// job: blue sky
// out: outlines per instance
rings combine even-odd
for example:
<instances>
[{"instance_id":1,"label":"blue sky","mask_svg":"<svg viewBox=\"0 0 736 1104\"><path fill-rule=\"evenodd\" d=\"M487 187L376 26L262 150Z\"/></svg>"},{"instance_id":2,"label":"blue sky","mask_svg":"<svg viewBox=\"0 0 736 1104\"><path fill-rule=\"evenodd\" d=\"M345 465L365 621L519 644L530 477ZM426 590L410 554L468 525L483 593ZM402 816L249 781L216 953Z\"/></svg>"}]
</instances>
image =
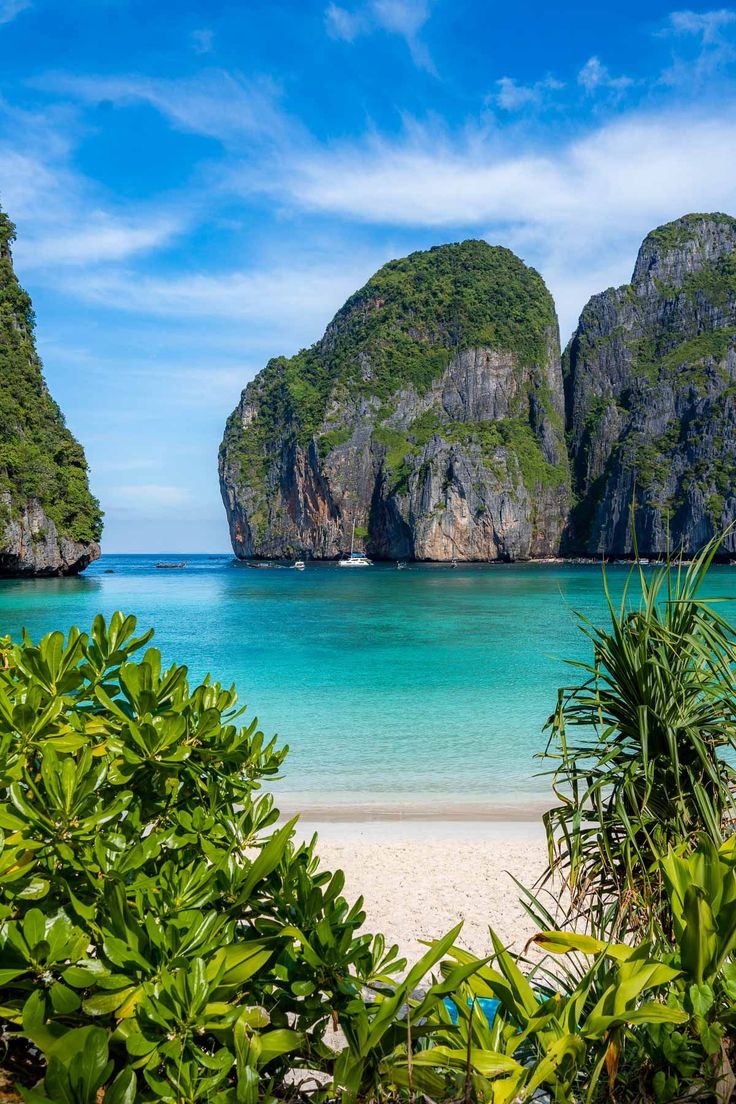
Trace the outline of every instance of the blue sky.
<instances>
[{"instance_id":1,"label":"blue sky","mask_svg":"<svg viewBox=\"0 0 736 1104\"><path fill-rule=\"evenodd\" d=\"M477 237L509 246L541 271L556 299L564 343L589 295L629 279L639 241L655 225L694 209L736 211L736 9L654 2L500 4L490 0L209 0L66 0L0 0L0 202L17 224L16 268L36 307L39 345L50 387L87 451L95 490L106 512L105 551L220 551L229 548L215 462L224 422L245 383L272 357L314 342L344 299L387 259L441 242Z\"/></svg>"}]
</instances>

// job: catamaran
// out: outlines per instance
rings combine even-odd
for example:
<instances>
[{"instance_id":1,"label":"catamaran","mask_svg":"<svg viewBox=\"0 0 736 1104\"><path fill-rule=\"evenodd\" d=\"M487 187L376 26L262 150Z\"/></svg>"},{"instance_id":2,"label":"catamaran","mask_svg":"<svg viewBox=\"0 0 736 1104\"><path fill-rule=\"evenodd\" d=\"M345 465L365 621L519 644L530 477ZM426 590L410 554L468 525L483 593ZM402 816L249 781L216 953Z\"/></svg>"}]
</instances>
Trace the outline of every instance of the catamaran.
<instances>
[{"instance_id":1,"label":"catamaran","mask_svg":"<svg viewBox=\"0 0 736 1104\"><path fill-rule=\"evenodd\" d=\"M358 552L354 551L355 528L355 521L354 519L352 529L351 546L350 555L339 560L337 564L341 567L363 567L372 566L372 561L368 559L364 552Z\"/></svg>"}]
</instances>

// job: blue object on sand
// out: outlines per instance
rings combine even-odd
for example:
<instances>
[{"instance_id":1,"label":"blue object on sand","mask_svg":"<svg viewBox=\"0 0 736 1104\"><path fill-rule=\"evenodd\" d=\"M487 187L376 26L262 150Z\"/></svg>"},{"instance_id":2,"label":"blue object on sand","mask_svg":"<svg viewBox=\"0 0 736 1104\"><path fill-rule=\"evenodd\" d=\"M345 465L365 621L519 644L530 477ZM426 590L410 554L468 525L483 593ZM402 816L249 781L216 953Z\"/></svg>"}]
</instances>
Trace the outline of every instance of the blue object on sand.
<instances>
[{"instance_id":1,"label":"blue object on sand","mask_svg":"<svg viewBox=\"0 0 736 1104\"><path fill-rule=\"evenodd\" d=\"M481 998L477 998L475 1002L485 1016L489 1026L492 1026L499 1004L498 999ZM457 1024L458 1019L457 1005L449 998L445 998L444 1003L450 1015L453 1024ZM469 998L468 1005L470 1006L472 1002Z\"/></svg>"}]
</instances>

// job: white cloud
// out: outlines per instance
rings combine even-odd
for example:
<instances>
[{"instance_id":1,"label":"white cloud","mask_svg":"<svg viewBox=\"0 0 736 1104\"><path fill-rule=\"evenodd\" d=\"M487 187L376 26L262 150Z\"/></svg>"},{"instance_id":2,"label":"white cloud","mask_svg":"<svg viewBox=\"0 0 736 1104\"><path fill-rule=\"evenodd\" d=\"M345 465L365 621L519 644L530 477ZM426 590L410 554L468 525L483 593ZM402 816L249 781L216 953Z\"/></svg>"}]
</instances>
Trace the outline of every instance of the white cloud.
<instances>
[{"instance_id":1,"label":"white cloud","mask_svg":"<svg viewBox=\"0 0 736 1104\"><path fill-rule=\"evenodd\" d=\"M85 266L129 259L137 254L150 251L168 243L175 234L181 230L181 225L172 217L154 215L148 220L119 219L105 211L87 211L83 225L69 225L61 232L41 227L23 236L16 246L16 258L25 269L36 269L51 265Z\"/></svg>"},{"instance_id":2,"label":"white cloud","mask_svg":"<svg viewBox=\"0 0 736 1104\"><path fill-rule=\"evenodd\" d=\"M296 124L289 120L278 104L278 91L272 82L265 80L248 81L237 75L221 70L210 70L190 79L181 80L132 75L108 77L78 76L70 74L48 74L34 82L37 87L71 97L79 102L96 104L107 102L122 107L145 102L166 117L172 125L183 130L214 138L226 143L254 137L276 141L291 139Z\"/></svg>"},{"instance_id":3,"label":"white cloud","mask_svg":"<svg viewBox=\"0 0 736 1104\"><path fill-rule=\"evenodd\" d=\"M22 230L14 251L19 265L25 270L42 268L46 266L86 265L126 260L136 255L161 247L182 231L185 221L184 213L153 211L114 212L101 206L91 183L68 169L64 163L51 158L47 161L35 150L24 152L0 143L0 180L2 184L2 205Z\"/></svg>"},{"instance_id":4,"label":"white cloud","mask_svg":"<svg viewBox=\"0 0 736 1104\"><path fill-rule=\"evenodd\" d=\"M368 24L364 17L362 12L352 12L334 3L330 3L325 12L325 20L328 32L333 37L352 43L358 35L368 29Z\"/></svg>"},{"instance_id":5,"label":"white cloud","mask_svg":"<svg viewBox=\"0 0 736 1104\"><path fill-rule=\"evenodd\" d=\"M397 35L406 41L414 63L419 67L434 73L434 67L429 52L418 36L431 15L431 0L367 0L362 4L349 9L332 1L325 10L325 23L329 34L333 37L352 43L361 35L380 30Z\"/></svg>"},{"instance_id":6,"label":"white cloud","mask_svg":"<svg viewBox=\"0 0 736 1104\"><path fill-rule=\"evenodd\" d=\"M530 85L522 85L514 78L506 76L497 81L498 90L495 99L499 106L510 112L517 111L526 107L542 105L550 92L559 91L565 87L564 83L551 76Z\"/></svg>"},{"instance_id":7,"label":"white cloud","mask_svg":"<svg viewBox=\"0 0 736 1104\"><path fill-rule=\"evenodd\" d=\"M31 7L32 0L0 0L0 25L6 24L12 21L21 13Z\"/></svg>"},{"instance_id":8,"label":"white cloud","mask_svg":"<svg viewBox=\"0 0 736 1104\"><path fill-rule=\"evenodd\" d=\"M696 12L688 10L676 11L671 13L668 21L670 30L676 34L694 35L699 36L704 44L712 45L723 41L723 28L736 25L736 12L729 9L721 9L707 12Z\"/></svg>"},{"instance_id":9,"label":"white cloud","mask_svg":"<svg viewBox=\"0 0 736 1104\"><path fill-rule=\"evenodd\" d=\"M272 355L284 350L273 346L276 341L302 336L304 343L316 340L333 314L350 294L367 280L378 265L389 258L374 253L369 256L336 258L332 260L291 258L288 264L264 265L251 271L195 274L169 277L117 271L82 273L78 276L67 275L66 286L87 301L115 310L134 312L143 316L178 319L184 322L206 319L235 328L248 323L248 336L240 338L240 348L253 345L264 332L271 335L272 343L270 351Z\"/></svg>"},{"instance_id":10,"label":"white cloud","mask_svg":"<svg viewBox=\"0 0 736 1104\"><path fill-rule=\"evenodd\" d=\"M589 93L593 93L603 89L619 93L632 86L634 82L630 77L624 76L613 77L606 66L602 64L598 56L592 56L578 73L578 83Z\"/></svg>"},{"instance_id":11,"label":"white cloud","mask_svg":"<svg viewBox=\"0 0 736 1104\"><path fill-rule=\"evenodd\" d=\"M152 204L116 204L91 181L72 167L75 120L68 113L51 110L38 115L17 110L0 99L0 126L7 137L0 139L0 199L3 207L20 228L15 250L16 258L24 270L51 267L89 265L125 260L162 246L182 231L190 217L183 205L178 209Z\"/></svg>"},{"instance_id":12,"label":"white cloud","mask_svg":"<svg viewBox=\"0 0 736 1104\"><path fill-rule=\"evenodd\" d=\"M386 30L400 35L408 40L416 36L427 21L430 14L430 5L428 0L372 0L371 6L376 20Z\"/></svg>"},{"instance_id":13,"label":"white cloud","mask_svg":"<svg viewBox=\"0 0 736 1104\"><path fill-rule=\"evenodd\" d=\"M716 199L733 204L736 194L733 152L736 140L736 115L724 112L712 117L683 114L633 115L591 131L588 135L548 151L544 142L505 146L497 136L487 140L442 138L438 131L415 128L411 140L391 142L371 138L359 145L338 147L295 157L288 172L260 183L272 187L299 206L369 222L417 226L467 226L488 220L512 223L520 220L558 224L585 219L596 223L611 217L626 218L637 212L645 216L669 206Z\"/></svg>"},{"instance_id":14,"label":"white cloud","mask_svg":"<svg viewBox=\"0 0 736 1104\"><path fill-rule=\"evenodd\" d=\"M704 12L682 10L671 13L661 33L670 39L686 52L684 57L676 53L672 65L662 76L662 83L674 86L684 86L708 82L722 69L736 61L736 11L729 9L720 9ZM694 59L687 56L687 48L690 43L695 43L697 53Z\"/></svg>"},{"instance_id":15,"label":"white cloud","mask_svg":"<svg viewBox=\"0 0 736 1104\"><path fill-rule=\"evenodd\" d=\"M438 241L453 236L477 236L481 227L493 241L506 244L520 237L533 244L524 255L545 273L555 268L561 280L555 291L569 303L575 297L564 288L574 286L576 296L601 290L600 273L617 271L623 280L632 269L637 242L650 228L692 210L736 210L736 111L723 109L711 115L684 112L632 113L590 131L584 136L549 149L544 138L524 144L505 142L498 132L442 136L436 128L415 128L403 140L383 141L373 136L359 143L293 155L286 172L271 171L258 184L300 209L378 225L433 229ZM556 259L561 252L567 259L566 265Z\"/></svg>"}]
</instances>

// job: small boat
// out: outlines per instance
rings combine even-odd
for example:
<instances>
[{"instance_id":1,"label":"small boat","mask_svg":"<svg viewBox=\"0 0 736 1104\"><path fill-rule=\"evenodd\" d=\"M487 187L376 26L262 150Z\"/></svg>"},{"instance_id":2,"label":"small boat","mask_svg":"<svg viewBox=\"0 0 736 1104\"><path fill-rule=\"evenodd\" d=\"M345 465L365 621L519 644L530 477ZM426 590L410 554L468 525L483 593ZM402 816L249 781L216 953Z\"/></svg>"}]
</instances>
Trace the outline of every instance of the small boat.
<instances>
[{"instance_id":1,"label":"small boat","mask_svg":"<svg viewBox=\"0 0 736 1104\"><path fill-rule=\"evenodd\" d=\"M406 563L402 561L397 561L396 566L397 570L401 570L406 569L407 565Z\"/></svg>"},{"instance_id":2,"label":"small boat","mask_svg":"<svg viewBox=\"0 0 736 1104\"><path fill-rule=\"evenodd\" d=\"M451 561L451 565L449 565L453 568L457 568L458 564L456 557L453 557Z\"/></svg>"},{"instance_id":3,"label":"small boat","mask_svg":"<svg viewBox=\"0 0 736 1104\"><path fill-rule=\"evenodd\" d=\"M354 551L355 530L355 521L354 519L352 529L351 546L350 555L339 560L337 564L341 567L363 567L372 566L372 562L367 557L364 552L358 552Z\"/></svg>"},{"instance_id":4,"label":"small boat","mask_svg":"<svg viewBox=\"0 0 736 1104\"><path fill-rule=\"evenodd\" d=\"M298 560L293 564L294 569L301 571L305 570L306 565L304 561Z\"/></svg>"},{"instance_id":5,"label":"small boat","mask_svg":"<svg viewBox=\"0 0 736 1104\"><path fill-rule=\"evenodd\" d=\"M160 561L155 564L156 569L184 569L187 565L187 561L171 562Z\"/></svg>"}]
</instances>

